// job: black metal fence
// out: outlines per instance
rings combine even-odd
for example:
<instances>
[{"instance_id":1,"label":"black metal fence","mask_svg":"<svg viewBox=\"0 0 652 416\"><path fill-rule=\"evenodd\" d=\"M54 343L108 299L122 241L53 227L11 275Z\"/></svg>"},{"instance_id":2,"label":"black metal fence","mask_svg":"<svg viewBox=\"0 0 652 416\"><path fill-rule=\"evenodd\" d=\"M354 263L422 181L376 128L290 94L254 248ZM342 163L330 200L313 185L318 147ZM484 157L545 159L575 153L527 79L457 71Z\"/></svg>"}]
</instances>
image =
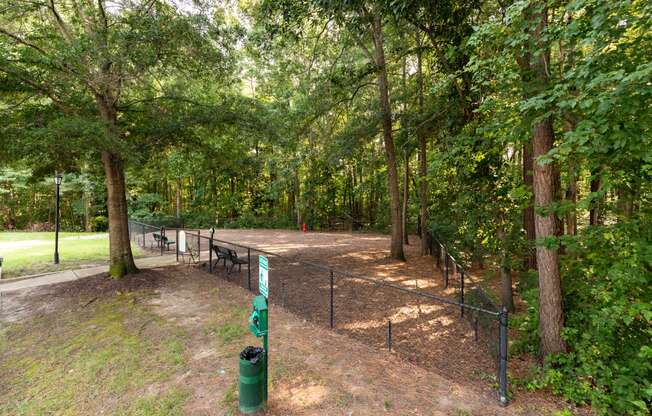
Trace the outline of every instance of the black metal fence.
<instances>
[{"instance_id":1,"label":"black metal fence","mask_svg":"<svg viewBox=\"0 0 652 416\"><path fill-rule=\"evenodd\" d=\"M151 242L148 234L160 233L179 242L179 231L184 231L186 249L181 252L176 244L174 249L178 259L189 263L193 262L254 293L258 292L258 255L269 256L269 301L318 323L377 347L387 348L418 364L434 367L444 373L467 377L469 368L483 374L496 374L500 404L507 405L507 336L508 315L506 309L500 309L477 287L464 287L468 282L465 270L438 240L431 238L431 252L444 280L444 287L457 286L454 298L436 295L379 279L350 273L318 263L299 258L299 254L290 255L274 253L219 238L208 231L167 229L130 221L130 230L135 237L146 243ZM228 260L218 254L217 246L235 251L240 259L244 260L241 271ZM453 325L461 319L469 320L470 325ZM431 348L436 341L437 348Z\"/></svg>"},{"instance_id":2,"label":"black metal fence","mask_svg":"<svg viewBox=\"0 0 652 416\"><path fill-rule=\"evenodd\" d=\"M470 282L467 271L451 253L449 249L435 234L429 233L430 254L434 257L436 268L441 270L444 287L454 286L460 307L460 315L470 322L473 328L475 341L483 343L490 356L494 358L501 404L506 403L507 382L508 330L508 312L506 308L499 307L488 292L481 287Z\"/></svg>"},{"instance_id":3,"label":"black metal fence","mask_svg":"<svg viewBox=\"0 0 652 416\"><path fill-rule=\"evenodd\" d=\"M154 250L160 251L160 240L155 239L155 235L165 235L165 228L161 227L158 227L140 222L129 220L128 224L129 230L130 240L143 249Z\"/></svg>"}]
</instances>

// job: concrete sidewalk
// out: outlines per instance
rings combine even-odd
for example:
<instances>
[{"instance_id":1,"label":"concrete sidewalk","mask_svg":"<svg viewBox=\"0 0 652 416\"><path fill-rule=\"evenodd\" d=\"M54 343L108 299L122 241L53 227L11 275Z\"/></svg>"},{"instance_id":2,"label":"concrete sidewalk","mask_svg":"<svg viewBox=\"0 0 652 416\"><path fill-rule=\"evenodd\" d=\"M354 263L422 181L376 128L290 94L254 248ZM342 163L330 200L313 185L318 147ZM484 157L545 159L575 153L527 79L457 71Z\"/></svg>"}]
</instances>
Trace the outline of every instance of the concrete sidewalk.
<instances>
[{"instance_id":1,"label":"concrete sidewalk","mask_svg":"<svg viewBox=\"0 0 652 416\"><path fill-rule=\"evenodd\" d=\"M76 280L95 275L108 272L108 263L107 265L95 266L94 267L56 272L29 277L18 278L14 279L0 280L0 293L53 284ZM138 268L145 269L173 265L177 263L175 254L163 255L165 256L149 257L134 259Z\"/></svg>"}]
</instances>

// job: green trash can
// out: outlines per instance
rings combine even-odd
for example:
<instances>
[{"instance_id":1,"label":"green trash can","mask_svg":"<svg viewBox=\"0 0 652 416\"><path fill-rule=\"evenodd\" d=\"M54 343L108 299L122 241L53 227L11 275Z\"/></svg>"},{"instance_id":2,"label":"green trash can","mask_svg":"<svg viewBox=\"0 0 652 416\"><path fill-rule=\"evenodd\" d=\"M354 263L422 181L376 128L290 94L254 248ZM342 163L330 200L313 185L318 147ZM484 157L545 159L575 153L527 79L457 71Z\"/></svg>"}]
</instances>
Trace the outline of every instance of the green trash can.
<instances>
[{"instance_id":1,"label":"green trash can","mask_svg":"<svg viewBox=\"0 0 652 416\"><path fill-rule=\"evenodd\" d=\"M265 362L266 356L263 348L248 346L240 353L239 366L239 409L241 413L248 414L254 413L264 408L265 374Z\"/></svg>"}]
</instances>

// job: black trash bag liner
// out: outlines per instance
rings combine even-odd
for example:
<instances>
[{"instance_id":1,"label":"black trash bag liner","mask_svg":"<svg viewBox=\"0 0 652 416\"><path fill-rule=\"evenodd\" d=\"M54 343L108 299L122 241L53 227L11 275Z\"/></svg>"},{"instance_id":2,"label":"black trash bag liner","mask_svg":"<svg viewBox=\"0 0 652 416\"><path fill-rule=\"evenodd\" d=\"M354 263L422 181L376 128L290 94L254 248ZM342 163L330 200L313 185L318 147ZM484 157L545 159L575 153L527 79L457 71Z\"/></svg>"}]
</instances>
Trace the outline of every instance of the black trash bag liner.
<instances>
[{"instance_id":1,"label":"black trash bag liner","mask_svg":"<svg viewBox=\"0 0 652 416\"><path fill-rule=\"evenodd\" d=\"M263 357L264 353L264 349L260 347L247 346L240 354L240 359L249 361L253 364L256 364Z\"/></svg>"}]
</instances>

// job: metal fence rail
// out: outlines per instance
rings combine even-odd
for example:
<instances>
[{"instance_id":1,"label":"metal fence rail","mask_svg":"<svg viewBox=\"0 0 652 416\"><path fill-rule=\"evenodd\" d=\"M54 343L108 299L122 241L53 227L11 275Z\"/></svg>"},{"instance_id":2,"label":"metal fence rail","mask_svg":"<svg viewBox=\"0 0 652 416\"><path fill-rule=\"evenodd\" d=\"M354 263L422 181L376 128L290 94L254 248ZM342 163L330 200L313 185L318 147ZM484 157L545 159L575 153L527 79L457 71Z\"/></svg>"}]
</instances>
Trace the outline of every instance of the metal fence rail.
<instances>
[{"instance_id":1,"label":"metal fence rail","mask_svg":"<svg viewBox=\"0 0 652 416\"><path fill-rule=\"evenodd\" d=\"M472 285L468 278L468 274L465 268L450 252L449 248L433 233L429 233L430 252L434 259L436 268L441 270L445 289L454 283L460 306L461 315L470 322L473 328L475 340L483 342L494 359L496 368L500 399L501 404L506 404L507 387L508 323L508 312L506 308L499 307L482 287ZM497 314L498 320L494 319L483 311L489 311Z\"/></svg>"},{"instance_id":2,"label":"metal fence rail","mask_svg":"<svg viewBox=\"0 0 652 416\"><path fill-rule=\"evenodd\" d=\"M174 237L174 241L179 242L179 231L185 231L186 253L180 253L177 244L175 249L178 259L195 252L195 261L206 267L208 272L218 271L230 281L252 292L258 292L258 254L274 258L269 264L270 276L269 300L318 323L372 344L405 354L410 360L418 362L425 350L435 360L447 360L448 354L463 353L441 341L441 337L449 337L451 345L456 342L455 337L465 337L465 334L435 333L433 322L448 321L463 318L471 323L472 336L476 341L483 341L495 359L489 367L482 367L484 348L480 342L478 347L463 358L475 362L481 371L496 371L499 401L502 406L507 405L507 370L508 314L506 309L499 309L481 289L474 287L469 288L465 270L437 239L431 237L431 253L438 269L442 271L445 288L457 281L456 298L444 297L383 281L376 278L354 274L293 256L279 254L221 239L200 230L167 229L130 221L130 229L144 242L149 242L148 234L156 232ZM233 249L241 259L246 260L241 273L224 271L228 261L216 258L215 246ZM426 345L434 339L439 339L441 348L434 350Z\"/></svg>"}]
</instances>

